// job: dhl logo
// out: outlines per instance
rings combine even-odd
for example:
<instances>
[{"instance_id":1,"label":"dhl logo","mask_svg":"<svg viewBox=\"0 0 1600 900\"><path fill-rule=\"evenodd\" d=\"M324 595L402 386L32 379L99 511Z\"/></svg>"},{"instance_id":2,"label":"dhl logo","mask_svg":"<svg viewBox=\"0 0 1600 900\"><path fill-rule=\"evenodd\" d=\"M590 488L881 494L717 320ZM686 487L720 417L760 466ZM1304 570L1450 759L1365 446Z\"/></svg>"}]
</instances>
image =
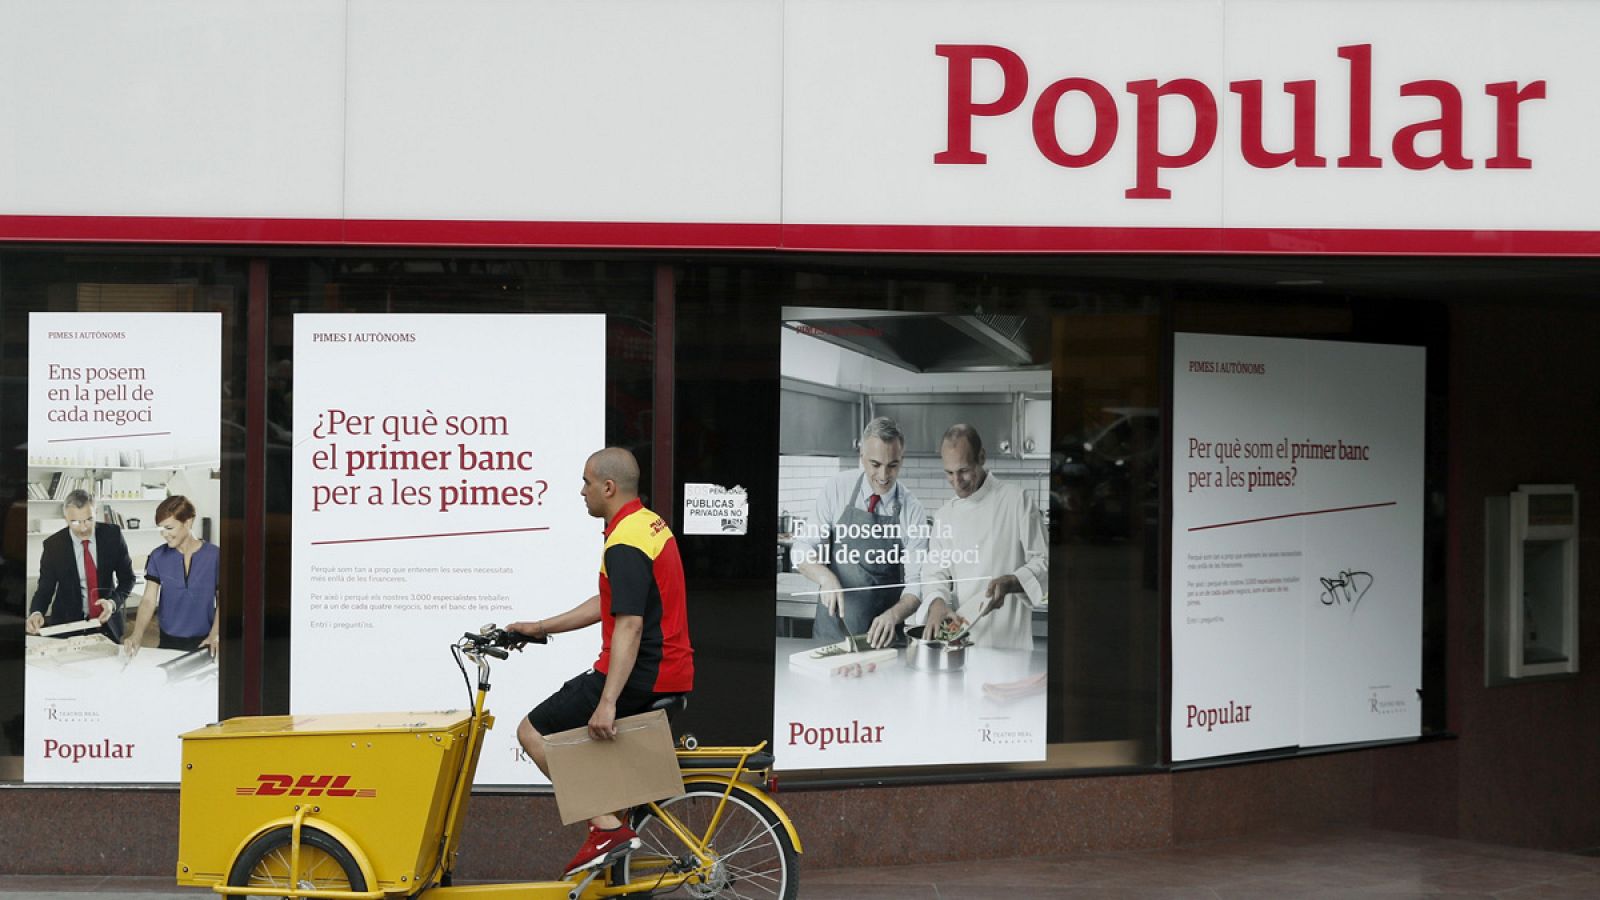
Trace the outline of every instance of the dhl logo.
<instances>
[{"instance_id":1,"label":"dhl logo","mask_svg":"<svg viewBox=\"0 0 1600 900\"><path fill-rule=\"evenodd\" d=\"M261 774L256 777L258 785L235 788L238 796L319 796L369 798L377 796L375 789L359 789L346 787L352 777L348 775L311 775Z\"/></svg>"}]
</instances>

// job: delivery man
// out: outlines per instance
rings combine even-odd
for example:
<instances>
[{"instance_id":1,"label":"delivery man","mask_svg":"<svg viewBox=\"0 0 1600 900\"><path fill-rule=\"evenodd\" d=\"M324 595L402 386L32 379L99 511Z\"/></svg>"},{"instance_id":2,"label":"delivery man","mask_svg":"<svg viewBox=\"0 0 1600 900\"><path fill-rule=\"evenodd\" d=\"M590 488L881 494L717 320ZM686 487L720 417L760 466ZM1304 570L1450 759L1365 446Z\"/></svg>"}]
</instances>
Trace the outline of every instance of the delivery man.
<instances>
[{"instance_id":1,"label":"delivery man","mask_svg":"<svg viewBox=\"0 0 1600 900\"><path fill-rule=\"evenodd\" d=\"M659 515L645 508L638 497L639 468L634 455L626 449L611 447L591 455L585 464L581 494L589 514L606 522L598 594L562 614L547 619L509 624L508 630L535 638L601 624L602 648L595 667L575 677L529 713L519 725L517 739L542 772L549 776L544 735L586 726L593 740L615 739L617 718L646 711L660 698L688 693L693 687L693 655L688 635L684 573L676 540ZM606 865L641 846L637 834L612 813L590 819L587 839L567 868L566 875Z\"/></svg>"}]
</instances>

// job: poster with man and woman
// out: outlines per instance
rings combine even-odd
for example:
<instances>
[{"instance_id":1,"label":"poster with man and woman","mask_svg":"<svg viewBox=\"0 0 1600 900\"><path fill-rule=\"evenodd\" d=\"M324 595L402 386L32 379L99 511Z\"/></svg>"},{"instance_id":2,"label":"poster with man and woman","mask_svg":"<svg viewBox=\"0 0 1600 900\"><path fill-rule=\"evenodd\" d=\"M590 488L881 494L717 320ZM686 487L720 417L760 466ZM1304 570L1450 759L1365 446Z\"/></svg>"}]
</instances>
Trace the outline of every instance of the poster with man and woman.
<instances>
[{"instance_id":1,"label":"poster with man and woman","mask_svg":"<svg viewBox=\"0 0 1600 900\"><path fill-rule=\"evenodd\" d=\"M181 752L179 733L215 721L218 710L219 593L223 566L216 538L220 516L221 315L216 313L39 312L29 317L26 666L23 777L30 783L178 782Z\"/></svg>"}]
</instances>

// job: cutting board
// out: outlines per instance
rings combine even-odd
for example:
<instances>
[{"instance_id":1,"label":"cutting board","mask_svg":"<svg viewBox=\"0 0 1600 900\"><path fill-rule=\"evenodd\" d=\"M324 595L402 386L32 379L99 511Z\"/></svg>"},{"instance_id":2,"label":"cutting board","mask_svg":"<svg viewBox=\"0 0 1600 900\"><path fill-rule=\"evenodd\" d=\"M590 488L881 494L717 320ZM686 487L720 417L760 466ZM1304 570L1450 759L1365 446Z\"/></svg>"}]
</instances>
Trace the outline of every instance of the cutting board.
<instances>
[{"instance_id":1,"label":"cutting board","mask_svg":"<svg viewBox=\"0 0 1600 900\"><path fill-rule=\"evenodd\" d=\"M854 651L817 658L813 654L829 646L843 648L849 645L845 640L832 645L804 650L791 654L789 661L791 666L809 674L845 677L870 674L883 666L894 663L898 656L898 651L893 648Z\"/></svg>"}]
</instances>

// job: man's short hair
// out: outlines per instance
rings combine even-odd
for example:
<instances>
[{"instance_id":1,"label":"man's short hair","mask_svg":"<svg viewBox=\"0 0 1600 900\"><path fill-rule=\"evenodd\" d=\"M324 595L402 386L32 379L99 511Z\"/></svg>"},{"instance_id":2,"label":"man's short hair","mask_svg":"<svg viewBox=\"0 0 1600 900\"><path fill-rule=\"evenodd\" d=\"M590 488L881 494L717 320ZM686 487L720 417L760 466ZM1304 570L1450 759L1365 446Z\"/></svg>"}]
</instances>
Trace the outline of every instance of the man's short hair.
<instances>
[{"instance_id":1,"label":"man's short hair","mask_svg":"<svg viewBox=\"0 0 1600 900\"><path fill-rule=\"evenodd\" d=\"M971 456L974 461L978 459L983 450L982 438L976 428L968 424L958 423L949 427L942 437L941 447L945 444L955 445L962 441L968 442L971 452Z\"/></svg>"},{"instance_id":2,"label":"man's short hair","mask_svg":"<svg viewBox=\"0 0 1600 900\"><path fill-rule=\"evenodd\" d=\"M94 502L92 497L86 490L76 489L68 493L63 501L63 512L70 509L78 509L92 507Z\"/></svg>"},{"instance_id":3,"label":"man's short hair","mask_svg":"<svg viewBox=\"0 0 1600 900\"><path fill-rule=\"evenodd\" d=\"M903 447L905 443L904 436L893 419L879 416L873 419L867 424L861 435L861 443L863 447L869 438L876 438L886 443L900 442Z\"/></svg>"},{"instance_id":4,"label":"man's short hair","mask_svg":"<svg viewBox=\"0 0 1600 900\"><path fill-rule=\"evenodd\" d=\"M607 447L590 456L596 478L613 481L620 492L626 495L637 495L639 486L640 472L636 458L632 452L623 447Z\"/></svg>"}]
</instances>

